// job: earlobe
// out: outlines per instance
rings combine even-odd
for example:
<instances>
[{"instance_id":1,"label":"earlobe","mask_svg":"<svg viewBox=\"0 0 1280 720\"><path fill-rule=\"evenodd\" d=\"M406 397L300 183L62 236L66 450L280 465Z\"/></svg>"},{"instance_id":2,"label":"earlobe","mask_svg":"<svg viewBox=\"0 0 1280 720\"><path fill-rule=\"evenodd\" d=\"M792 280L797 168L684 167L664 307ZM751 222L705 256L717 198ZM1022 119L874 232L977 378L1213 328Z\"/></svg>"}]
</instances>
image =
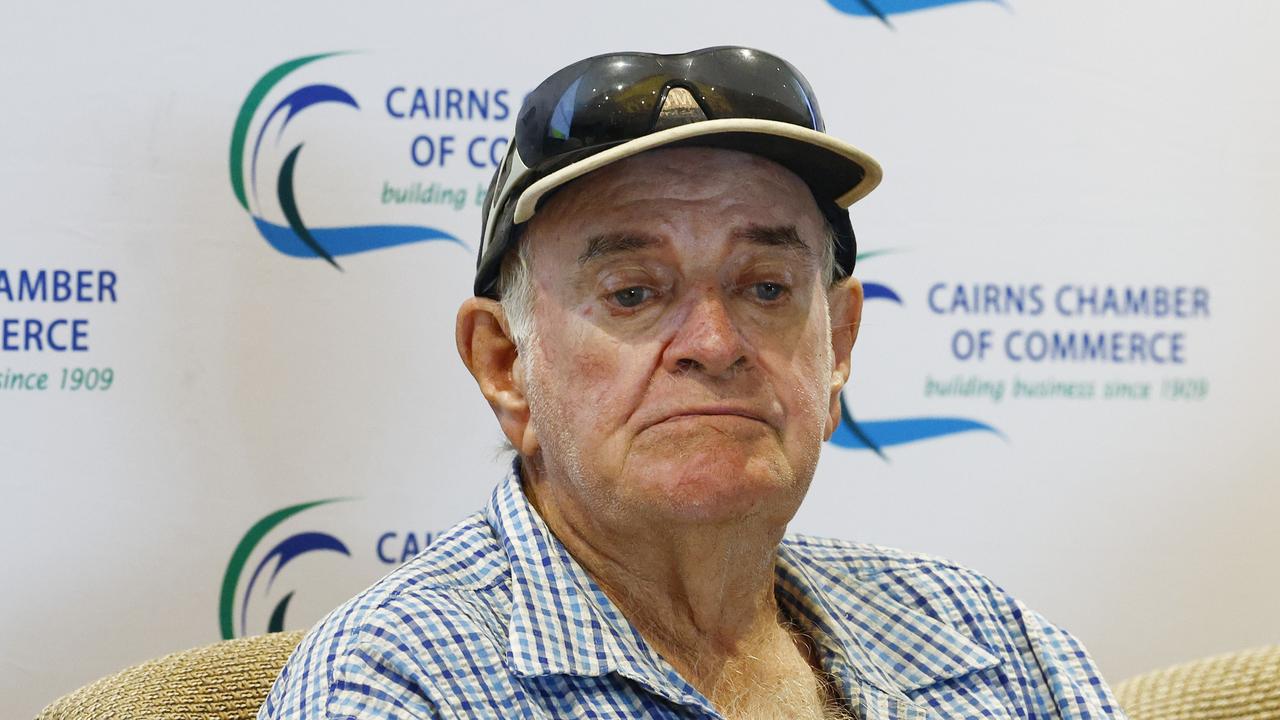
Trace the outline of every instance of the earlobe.
<instances>
[{"instance_id":1,"label":"earlobe","mask_svg":"<svg viewBox=\"0 0 1280 720\"><path fill-rule=\"evenodd\" d=\"M488 298L473 297L464 302L458 312L456 327L456 342L460 357L475 379L481 391L493 410L507 439L524 455L529 451L536 450L536 441L529 426L529 409L526 395L522 364L516 344L511 337L504 311L498 302Z\"/></svg>"}]
</instances>

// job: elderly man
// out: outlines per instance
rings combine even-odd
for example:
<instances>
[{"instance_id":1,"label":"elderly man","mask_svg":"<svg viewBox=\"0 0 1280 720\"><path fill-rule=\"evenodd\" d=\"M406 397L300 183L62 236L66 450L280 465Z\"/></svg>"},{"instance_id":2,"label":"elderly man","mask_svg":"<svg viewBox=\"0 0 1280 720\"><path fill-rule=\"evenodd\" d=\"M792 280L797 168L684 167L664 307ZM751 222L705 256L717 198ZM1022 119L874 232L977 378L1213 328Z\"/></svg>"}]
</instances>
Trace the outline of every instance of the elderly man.
<instances>
[{"instance_id":1,"label":"elderly man","mask_svg":"<svg viewBox=\"0 0 1280 720\"><path fill-rule=\"evenodd\" d=\"M271 692L260 718L1099 718L1121 715L1081 645L975 573L944 561L842 541L783 535L809 487L823 442L836 428L862 303L847 207L875 187L881 171L870 157L826 134L811 89L799 73L780 58L744 48L714 48L683 55L616 54L584 60L555 73L526 98L508 157L491 185L474 297L463 303L457 318L457 348L519 458L484 510L447 532L424 552L328 617L304 640Z\"/></svg>"}]
</instances>

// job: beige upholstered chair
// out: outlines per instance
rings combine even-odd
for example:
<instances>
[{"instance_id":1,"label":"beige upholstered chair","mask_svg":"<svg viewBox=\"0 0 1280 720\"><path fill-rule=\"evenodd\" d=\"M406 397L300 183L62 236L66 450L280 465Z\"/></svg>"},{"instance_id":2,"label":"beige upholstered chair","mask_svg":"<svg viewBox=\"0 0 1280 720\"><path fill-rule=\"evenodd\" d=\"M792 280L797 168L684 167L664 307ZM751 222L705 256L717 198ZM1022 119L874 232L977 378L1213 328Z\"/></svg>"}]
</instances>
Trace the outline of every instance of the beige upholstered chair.
<instances>
[{"instance_id":1,"label":"beige upholstered chair","mask_svg":"<svg viewBox=\"0 0 1280 720\"><path fill-rule=\"evenodd\" d=\"M41 713L37 720L237 720L254 718L273 681L304 633L295 632L270 634L229 641L165 656L94 682L55 701ZM1280 645L1218 656L1138 676L1114 686L1115 695L1132 720L1268 720L1280 717Z\"/></svg>"},{"instance_id":2,"label":"beige upholstered chair","mask_svg":"<svg viewBox=\"0 0 1280 720\"><path fill-rule=\"evenodd\" d=\"M1280 718L1280 645L1217 656L1141 675L1118 684L1112 689L1131 720L1259 720Z\"/></svg>"},{"instance_id":3,"label":"beige upholstered chair","mask_svg":"<svg viewBox=\"0 0 1280 720\"><path fill-rule=\"evenodd\" d=\"M273 682L302 636L302 632L269 634L227 641L168 655L127 669L99 680L59 699L43 710L36 720L242 720L254 718Z\"/></svg>"}]
</instances>

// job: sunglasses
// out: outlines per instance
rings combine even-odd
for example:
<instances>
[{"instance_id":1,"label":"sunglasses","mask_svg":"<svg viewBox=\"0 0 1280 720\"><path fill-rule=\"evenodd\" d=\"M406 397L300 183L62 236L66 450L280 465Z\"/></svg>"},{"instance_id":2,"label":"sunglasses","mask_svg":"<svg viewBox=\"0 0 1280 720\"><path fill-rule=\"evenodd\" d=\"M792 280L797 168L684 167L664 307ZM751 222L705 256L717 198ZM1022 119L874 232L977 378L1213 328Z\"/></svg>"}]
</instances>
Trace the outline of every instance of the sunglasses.
<instances>
[{"instance_id":1,"label":"sunglasses","mask_svg":"<svg viewBox=\"0 0 1280 720\"><path fill-rule=\"evenodd\" d=\"M798 70L780 57L743 47L714 47L683 54L617 53L597 56L571 64L548 77L527 96L517 117L514 138L490 185L484 212L484 230L477 264L476 295L494 297L502 257L515 241L514 227L528 220L546 190L531 186L555 181L543 179L596 154L655 133L702 121L769 121L824 134L825 126L811 87ZM837 253L843 270L852 270L853 235L845 208L819 201L845 250ZM760 153L788 158L796 152L793 142L752 131L751 149L774 146L773 151ZM706 135L696 130L688 134L700 145L732 147L746 143L732 134ZM806 180L818 198L839 196ZM833 173L809 172L810 177L829 175L849 178L848 169ZM809 168L828 161L825 157L806 158ZM855 167L859 183L864 171Z\"/></svg>"},{"instance_id":2,"label":"sunglasses","mask_svg":"<svg viewBox=\"0 0 1280 720\"><path fill-rule=\"evenodd\" d=\"M574 63L549 77L529 95L518 117L515 143L523 163L531 169L546 171L582 152L604 148L663 129L659 116L669 93L676 88L687 90L707 120L730 118L766 119L794 124L821 132L825 130L814 95L806 80L785 60L764 52L738 47L716 47L681 55L622 53L598 56Z\"/></svg>"}]
</instances>

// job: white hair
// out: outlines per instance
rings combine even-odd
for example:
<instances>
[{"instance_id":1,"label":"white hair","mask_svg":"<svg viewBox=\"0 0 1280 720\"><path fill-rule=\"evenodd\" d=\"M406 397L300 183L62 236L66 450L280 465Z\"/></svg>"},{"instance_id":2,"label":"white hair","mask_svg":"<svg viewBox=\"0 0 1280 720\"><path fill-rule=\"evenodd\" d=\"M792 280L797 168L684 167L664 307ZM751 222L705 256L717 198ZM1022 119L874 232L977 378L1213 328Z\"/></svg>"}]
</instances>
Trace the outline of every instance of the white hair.
<instances>
[{"instance_id":1,"label":"white hair","mask_svg":"<svg viewBox=\"0 0 1280 720\"><path fill-rule=\"evenodd\" d=\"M534 291L530 268L530 243L524 241L524 237L517 237L515 251L508 251L501 263L497 287L501 305L507 320L509 330L520 354L527 353L534 333L533 320Z\"/></svg>"}]
</instances>

